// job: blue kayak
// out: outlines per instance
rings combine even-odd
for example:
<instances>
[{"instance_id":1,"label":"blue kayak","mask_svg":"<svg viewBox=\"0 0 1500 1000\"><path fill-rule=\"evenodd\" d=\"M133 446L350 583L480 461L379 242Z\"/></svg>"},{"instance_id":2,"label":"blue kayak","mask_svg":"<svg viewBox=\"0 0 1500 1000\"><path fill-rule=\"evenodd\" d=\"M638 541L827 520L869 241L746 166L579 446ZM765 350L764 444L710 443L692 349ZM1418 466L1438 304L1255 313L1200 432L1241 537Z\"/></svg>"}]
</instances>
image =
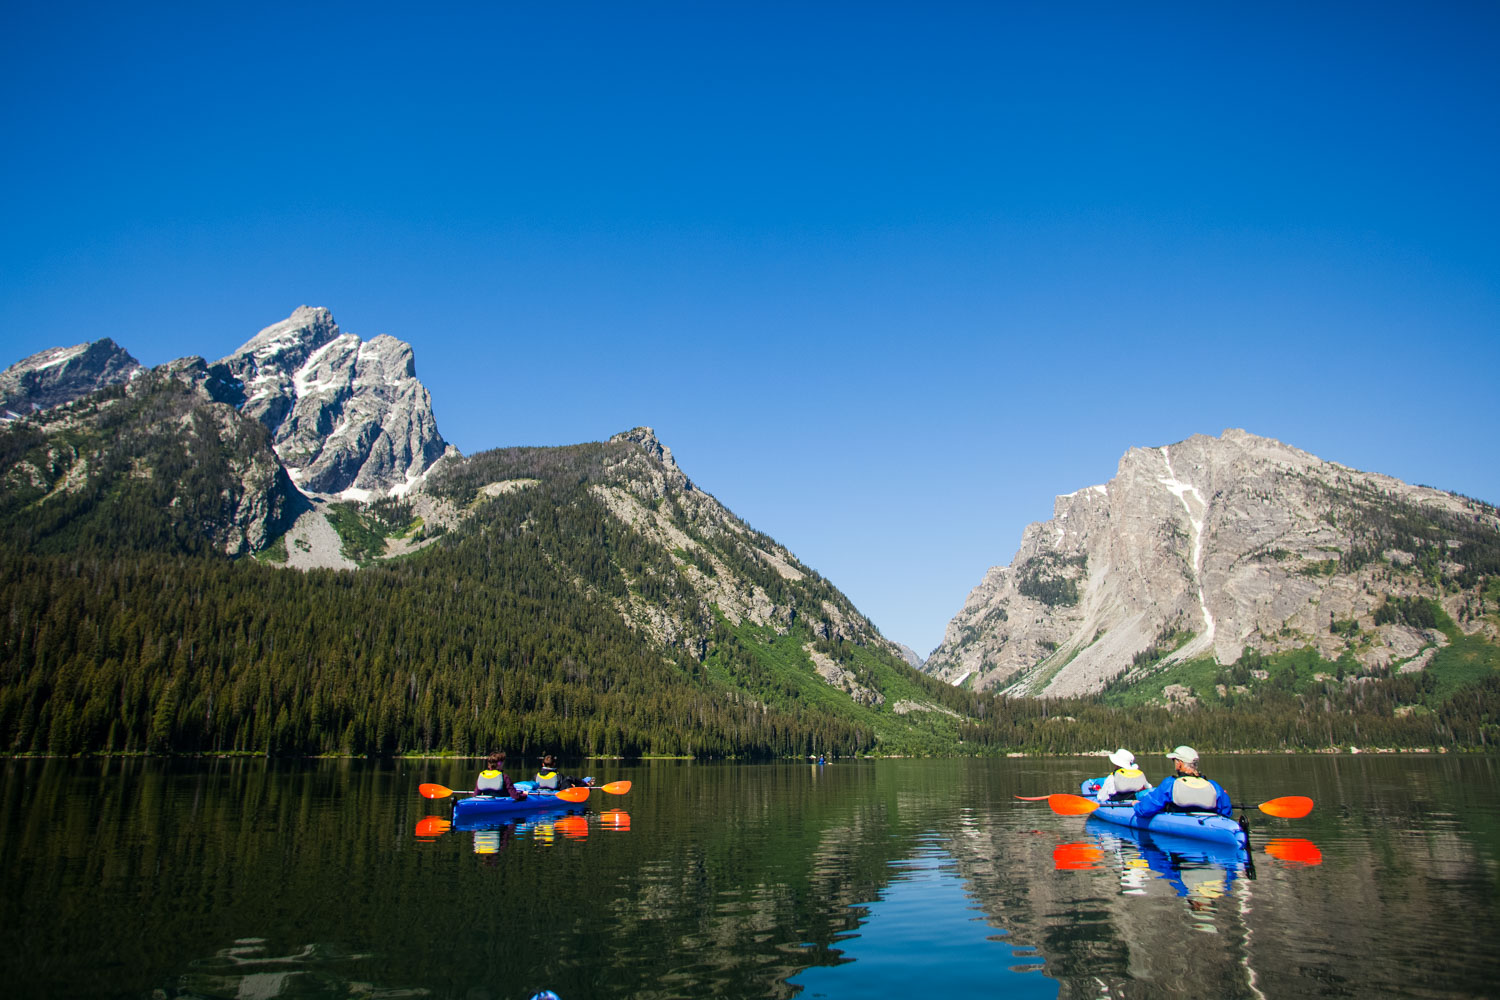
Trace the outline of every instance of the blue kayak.
<instances>
[{"instance_id":1,"label":"blue kayak","mask_svg":"<svg viewBox=\"0 0 1500 1000\"><path fill-rule=\"evenodd\" d=\"M1133 801L1101 805L1089 816L1111 824L1154 833L1224 844L1242 850L1248 850L1248 835L1238 821L1209 812L1182 812L1164 811L1144 821L1135 816ZM1082 784L1080 794L1091 799L1095 796L1104 778L1086 779Z\"/></svg>"}]
</instances>

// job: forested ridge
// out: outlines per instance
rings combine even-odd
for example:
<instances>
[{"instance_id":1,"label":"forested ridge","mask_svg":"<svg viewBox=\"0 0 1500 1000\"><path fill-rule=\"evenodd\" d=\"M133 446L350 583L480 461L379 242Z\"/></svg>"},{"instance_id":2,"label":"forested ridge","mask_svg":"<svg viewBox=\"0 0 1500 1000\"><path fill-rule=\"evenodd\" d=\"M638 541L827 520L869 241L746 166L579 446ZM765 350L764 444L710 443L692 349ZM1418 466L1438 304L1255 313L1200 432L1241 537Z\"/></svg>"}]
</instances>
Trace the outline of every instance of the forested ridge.
<instances>
[{"instance_id":1,"label":"forested ridge","mask_svg":"<svg viewBox=\"0 0 1500 1000\"><path fill-rule=\"evenodd\" d=\"M1460 631L1435 602L1393 601L1388 613L1446 631L1451 641L1427 673L1351 678L1310 651L1262 659L1251 650L1233 668L1205 662L1173 666L1170 676L1196 692L1191 704L1157 705L1135 688L1070 700L1013 699L955 688L905 665L831 583L712 501L644 442L629 439L559 448L504 448L445 464L428 489L462 513L456 525L414 555L381 561L379 539L419 527L404 500L340 509L335 522L366 567L354 572L292 571L222 553L224 506L244 481L235 470L274 461L260 427L194 391L189 379L156 377L129 390L109 389L41 423L22 422L0 431L0 610L0 752L33 753L478 754L497 747L521 754L751 756L875 753L1090 752L1122 743L1143 748L1189 742L1203 749L1306 749L1340 745L1492 747L1500 736L1496 647ZM1500 592L1493 578L1477 580L1475 614L1492 615ZM642 626L645 619L673 623L664 633Z\"/></svg>"}]
</instances>

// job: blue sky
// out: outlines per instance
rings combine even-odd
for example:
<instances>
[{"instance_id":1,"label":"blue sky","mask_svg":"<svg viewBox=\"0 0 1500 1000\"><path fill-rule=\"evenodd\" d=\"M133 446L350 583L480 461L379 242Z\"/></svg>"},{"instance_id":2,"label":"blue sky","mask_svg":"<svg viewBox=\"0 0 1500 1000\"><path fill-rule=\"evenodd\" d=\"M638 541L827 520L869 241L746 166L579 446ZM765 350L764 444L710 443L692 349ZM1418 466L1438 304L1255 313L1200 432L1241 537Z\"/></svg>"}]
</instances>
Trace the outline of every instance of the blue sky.
<instances>
[{"instance_id":1,"label":"blue sky","mask_svg":"<svg viewBox=\"0 0 1500 1000\"><path fill-rule=\"evenodd\" d=\"M217 358L302 304L329 306L345 331L409 340L445 436L468 454L499 445L572 443L650 424L697 483L839 585L889 636L927 653L988 566L1009 562L1027 522L1049 518L1053 496L1110 479L1123 451L1239 426L1343 463L1500 502L1500 163L1500 8L1492 4L774 4L48 4L10 2L0 23L1 365L43 348L111 336L148 365L193 353Z\"/></svg>"}]
</instances>

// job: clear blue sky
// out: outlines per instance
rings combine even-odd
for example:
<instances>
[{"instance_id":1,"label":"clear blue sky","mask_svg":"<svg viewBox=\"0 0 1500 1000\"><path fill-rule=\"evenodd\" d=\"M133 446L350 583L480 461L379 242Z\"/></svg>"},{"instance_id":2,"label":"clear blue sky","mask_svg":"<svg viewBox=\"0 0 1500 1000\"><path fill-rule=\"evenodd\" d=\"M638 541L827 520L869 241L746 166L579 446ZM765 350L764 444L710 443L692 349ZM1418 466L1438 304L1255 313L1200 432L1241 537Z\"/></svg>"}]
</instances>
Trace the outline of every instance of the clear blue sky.
<instances>
[{"instance_id":1,"label":"clear blue sky","mask_svg":"<svg viewBox=\"0 0 1500 1000\"><path fill-rule=\"evenodd\" d=\"M1026 523L1050 517L1053 495L1108 480L1124 450L1240 426L1356 467L1500 501L1500 147L1500 5L829 3L60 4L13 0L0 17L1 364L51 346L111 336L149 365L191 353L217 358L301 304L329 306L345 331L409 340L445 436L468 454L499 445L572 443L651 424L697 483L839 585L889 636L927 653L987 567L1010 561Z\"/></svg>"}]
</instances>

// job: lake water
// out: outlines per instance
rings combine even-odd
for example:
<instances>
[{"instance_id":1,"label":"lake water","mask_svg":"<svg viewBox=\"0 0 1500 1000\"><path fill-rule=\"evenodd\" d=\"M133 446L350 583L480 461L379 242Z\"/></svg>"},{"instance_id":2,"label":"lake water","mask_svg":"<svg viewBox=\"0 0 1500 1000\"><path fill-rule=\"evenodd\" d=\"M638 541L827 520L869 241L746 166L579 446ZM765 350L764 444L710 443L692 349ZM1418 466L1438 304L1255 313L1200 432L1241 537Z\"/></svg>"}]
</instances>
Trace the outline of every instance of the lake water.
<instances>
[{"instance_id":1,"label":"lake water","mask_svg":"<svg viewBox=\"0 0 1500 1000\"><path fill-rule=\"evenodd\" d=\"M546 988L563 998L824 997L1464 997L1500 995L1500 759L1487 756L1208 757L1205 765L1241 802L1305 793L1318 804L1306 820L1277 820L1254 812L1250 856L1170 849L1012 797L1075 790L1083 777L1104 772L1103 759L835 762L828 765L589 762L591 774L635 783L624 797L594 792L583 816L541 816L510 827L438 833L423 817L447 815L445 804L418 797L420 781L467 788L475 762L29 760L0 763L0 987L8 997L438 998L524 1000Z\"/></svg>"}]
</instances>

